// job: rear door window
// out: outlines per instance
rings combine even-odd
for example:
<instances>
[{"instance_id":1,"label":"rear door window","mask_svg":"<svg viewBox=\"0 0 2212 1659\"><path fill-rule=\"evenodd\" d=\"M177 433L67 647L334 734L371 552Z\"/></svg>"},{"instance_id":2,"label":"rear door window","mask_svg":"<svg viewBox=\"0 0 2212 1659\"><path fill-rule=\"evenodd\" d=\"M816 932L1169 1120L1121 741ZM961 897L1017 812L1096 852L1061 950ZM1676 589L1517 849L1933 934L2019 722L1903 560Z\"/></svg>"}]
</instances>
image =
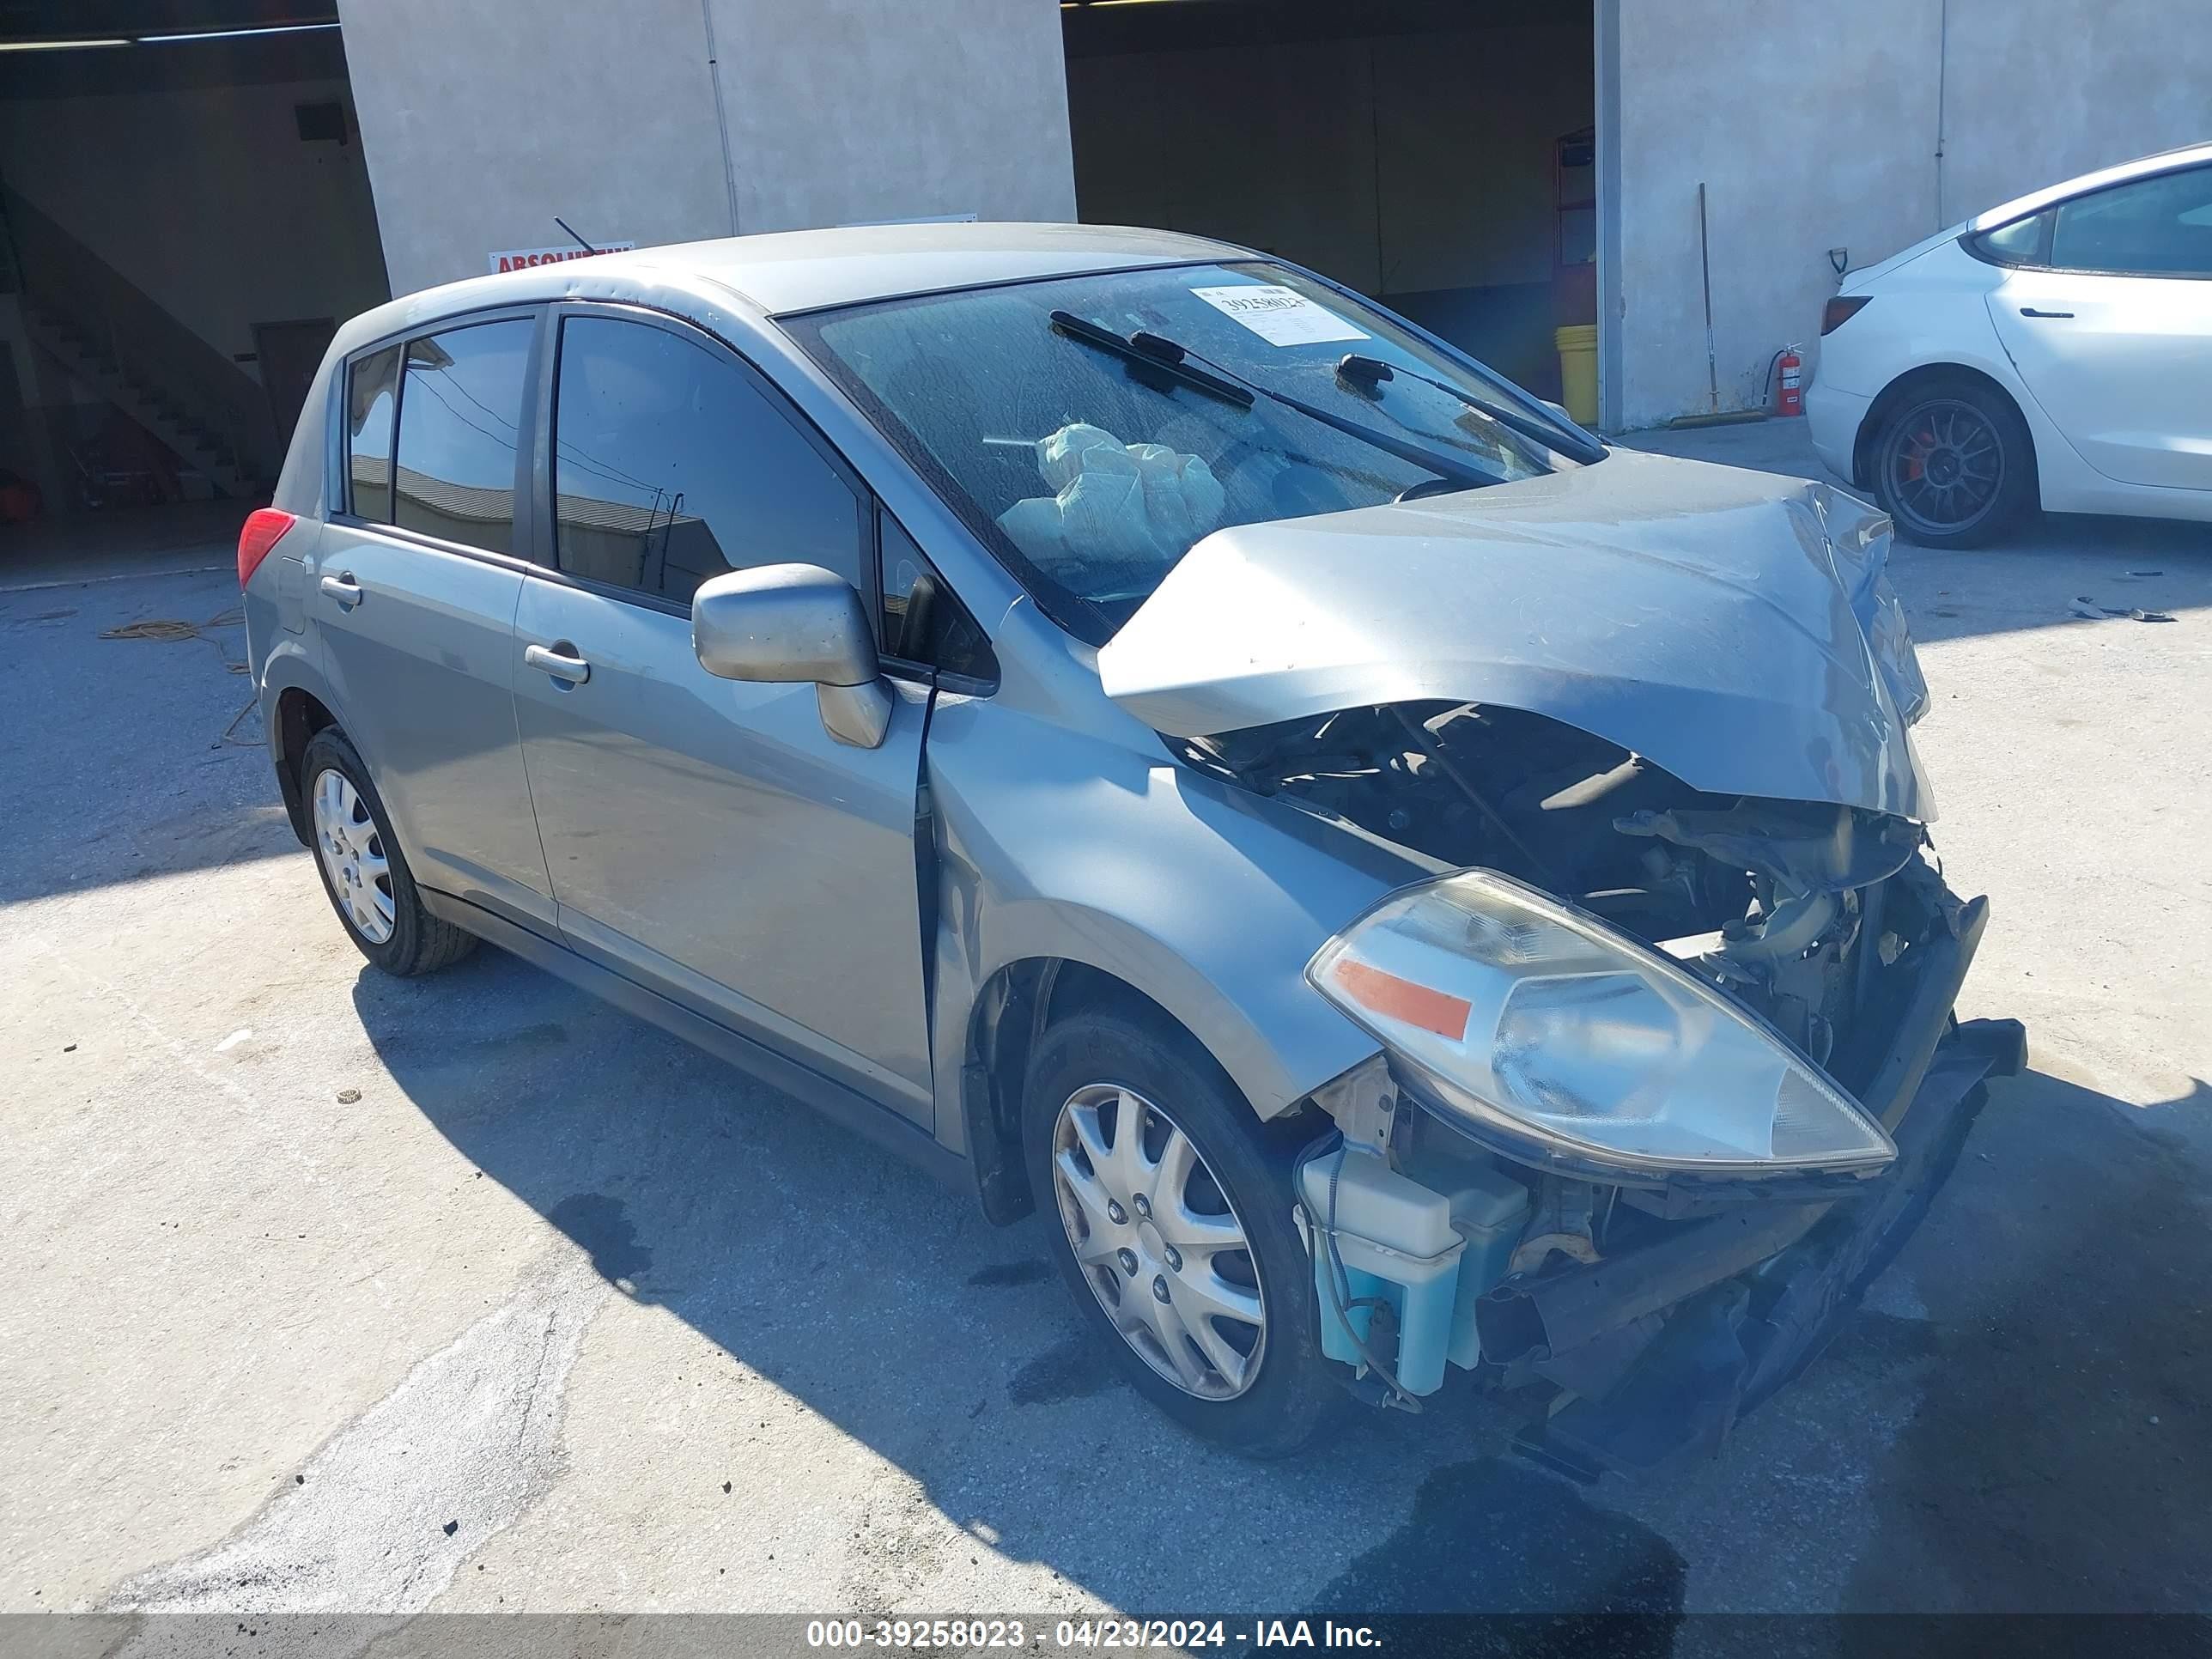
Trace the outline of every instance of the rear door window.
<instances>
[{"instance_id":1,"label":"rear door window","mask_svg":"<svg viewBox=\"0 0 2212 1659\"><path fill-rule=\"evenodd\" d=\"M394 475L393 521L398 526L459 544L507 555L514 552L518 428L536 321L514 319L458 328L410 341L406 349Z\"/></svg>"},{"instance_id":2,"label":"rear door window","mask_svg":"<svg viewBox=\"0 0 2212 1659\"><path fill-rule=\"evenodd\" d=\"M708 345L655 325L585 314L562 322L555 413L552 471L558 567L572 575L686 606L701 582L728 570L793 562L823 567L868 591L861 498L767 387Z\"/></svg>"},{"instance_id":3,"label":"rear door window","mask_svg":"<svg viewBox=\"0 0 2212 1659\"><path fill-rule=\"evenodd\" d=\"M2212 168L2196 168L2136 181L2063 203L2055 210L2050 260L2058 269L2096 272L2154 276L2212 276Z\"/></svg>"},{"instance_id":4,"label":"rear door window","mask_svg":"<svg viewBox=\"0 0 2212 1659\"><path fill-rule=\"evenodd\" d=\"M401 346L393 345L356 361L349 367L347 382L348 458L350 511L356 516L376 522L389 522L392 505L391 473L392 441Z\"/></svg>"}]
</instances>

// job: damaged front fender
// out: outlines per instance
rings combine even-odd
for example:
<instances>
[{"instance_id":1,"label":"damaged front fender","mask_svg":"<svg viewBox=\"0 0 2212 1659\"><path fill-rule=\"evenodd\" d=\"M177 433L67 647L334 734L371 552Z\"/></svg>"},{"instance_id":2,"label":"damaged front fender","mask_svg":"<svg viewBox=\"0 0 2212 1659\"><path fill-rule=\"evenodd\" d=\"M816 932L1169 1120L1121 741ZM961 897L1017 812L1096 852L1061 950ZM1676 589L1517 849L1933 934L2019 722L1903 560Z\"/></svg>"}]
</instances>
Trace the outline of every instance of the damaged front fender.
<instances>
[{"instance_id":1,"label":"damaged front fender","mask_svg":"<svg viewBox=\"0 0 2212 1659\"><path fill-rule=\"evenodd\" d=\"M1516 1450L1583 1480L1607 1473L1645 1474L1687 1457L1715 1452L1737 1420L1796 1376L1825 1348L1867 1287L1902 1248L1952 1169L1986 1099L1985 1079L2017 1074L2024 1064L2024 1033L2014 1020L1965 1024L1946 1039L1916 1091L1899 1133L1899 1159L1863 1198L1812 1211L1792 1207L1753 1225L1779 1247L1758 1264L1692 1289L1660 1327L1655 1320L1636 1332L1638 1352L1623 1365L1617 1325L1583 1346L1527 1362L1537 1376L1571 1377L1599 1361L1617 1378L1600 1393L1576 1397L1516 1437ZM1722 1240L1709 1239L1711 1266L1733 1267ZM1635 1257L1611 1264L1617 1281L1637 1274Z\"/></svg>"},{"instance_id":2,"label":"damaged front fender","mask_svg":"<svg viewBox=\"0 0 2212 1659\"><path fill-rule=\"evenodd\" d=\"M1985 899L1960 905L1948 936L1927 946L1893 1042L1863 1097L1892 1130L1899 1154L1893 1164L1847 1200L1742 1207L1662 1231L1644 1244L1590 1266L1506 1280L1480 1304L1475 1317L1486 1361L1559 1383L1578 1396L1521 1438L1522 1450L1585 1479L1606 1471L1644 1472L1683 1455L1715 1448L1736 1419L1816 1357L1864 1288L1902 1246L1952 1166L1981 1106L1988 1078L2016 1075L2025 1066L2025 1030L2016 1020L1954 1021L1950 1012L1987 921Z\"/></svg>"}]
</instances>

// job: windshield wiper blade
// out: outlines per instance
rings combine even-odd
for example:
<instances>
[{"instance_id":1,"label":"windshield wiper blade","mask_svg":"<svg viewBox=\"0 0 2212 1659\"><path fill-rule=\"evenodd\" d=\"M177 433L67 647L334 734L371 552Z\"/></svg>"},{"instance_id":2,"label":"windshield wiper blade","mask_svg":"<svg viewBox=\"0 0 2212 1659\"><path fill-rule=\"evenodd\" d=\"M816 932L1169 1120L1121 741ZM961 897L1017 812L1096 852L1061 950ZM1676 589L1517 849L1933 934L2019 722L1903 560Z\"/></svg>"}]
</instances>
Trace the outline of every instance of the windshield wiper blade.
<instances>
[{"instance_id":1,"label":"windshield wiper blade","mask_svg":"<svg viewBox=\"0 0 2212 1659\"><path fill-rule=\"evenodd\" d=\"M1129 339L1065 310L1054 310L1048 319L1054 328L1073 338L1214 395L1243 408L1250 408L1255 401L1253 392L1243 385L1182 362L1179 348L1172 356L1146 347L1156 337L1142 334Z\"/></svg>"},{"instance_id":2,"label":"windshield wiper blade","mask_svg":"<svg viewBox=\"0 0 2212 1659\"><path fill-rule=\"evenodd\" d=\"M1071 337L1112 352L1250 407L1255 393L1366 445L1468 488L1486 487L1498 481L1495 476L1277 390L1249 380L1204 358L1173 339L1143 331L1126 338L1062 310L1051 313L1051 323Z\"/></svg>"},{"instance_id":3,"label":"windshield wiper blade","mask_svg":"<svg viewBox=\"0 0 2212 1659\"><path fill-rule=\"evenodd\" d=\"M1587 462L1602 459L1605 452L1565 428L1480 398L1448 381L1364 354L1347 354L1337 363L1336 375L1346 381L1373 386L1402 375L1446 393L1469 408L1532 440Z\"/></svg>"}]
</instances>

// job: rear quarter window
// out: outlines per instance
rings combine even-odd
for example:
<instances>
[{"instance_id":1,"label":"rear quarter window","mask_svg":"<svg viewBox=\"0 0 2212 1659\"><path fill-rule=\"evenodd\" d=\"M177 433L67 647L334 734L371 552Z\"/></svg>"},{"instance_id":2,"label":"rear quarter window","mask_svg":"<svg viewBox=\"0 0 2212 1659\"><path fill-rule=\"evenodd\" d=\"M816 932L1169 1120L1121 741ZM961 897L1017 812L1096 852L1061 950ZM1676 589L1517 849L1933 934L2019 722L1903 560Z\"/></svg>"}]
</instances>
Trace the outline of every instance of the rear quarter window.
<instances>
[{"instance_id":1,"label":"rear quarter window","mask_svg":"<svg viewBox=\"0 0 2212 1659\"><path fill-rule=\"evenodd\" d=\"M2047 211L2015 221L1968 239L1968 249L1987 263L2008 266L2035 265L2045 262L2051 214Z\"/></svg>"},{"instance_id":2,"label":"rear quarter window","mask_svg":"<svg viewBox=\"0 0 2212 1659\"><path fill-rule=\"evenodd\" d=\"M346 371L348 509L356 516L376 522L389 522L392 509L391 465L396 411L398 366L402 348L396 344L352 362Z\"/></svg>"}]
</instances>

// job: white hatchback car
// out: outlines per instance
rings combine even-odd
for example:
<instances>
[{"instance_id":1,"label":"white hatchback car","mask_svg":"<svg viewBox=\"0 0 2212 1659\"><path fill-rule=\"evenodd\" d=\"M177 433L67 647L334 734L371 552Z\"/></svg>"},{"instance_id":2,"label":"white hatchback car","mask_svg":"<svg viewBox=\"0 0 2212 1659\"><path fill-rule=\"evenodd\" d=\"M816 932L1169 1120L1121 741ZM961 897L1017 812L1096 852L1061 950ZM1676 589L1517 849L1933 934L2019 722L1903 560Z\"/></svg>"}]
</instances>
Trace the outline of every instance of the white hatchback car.
<instances>
[{"instance_id":1,"label":"white hatchback car","mask_svg":"<svg viewBox=\"0 0 2212 1659\"><path fill-rule=\"evenodd\" d=\"M2033 503L2049 510L2212 520L2212 143L2143 158L2019 198L1848 277L1825 310L1821 352L1805 406L1814 447L1834 472L1875 493L1905 538L1925 545L1979 545Z\"/></svg>"}]
</instances>

